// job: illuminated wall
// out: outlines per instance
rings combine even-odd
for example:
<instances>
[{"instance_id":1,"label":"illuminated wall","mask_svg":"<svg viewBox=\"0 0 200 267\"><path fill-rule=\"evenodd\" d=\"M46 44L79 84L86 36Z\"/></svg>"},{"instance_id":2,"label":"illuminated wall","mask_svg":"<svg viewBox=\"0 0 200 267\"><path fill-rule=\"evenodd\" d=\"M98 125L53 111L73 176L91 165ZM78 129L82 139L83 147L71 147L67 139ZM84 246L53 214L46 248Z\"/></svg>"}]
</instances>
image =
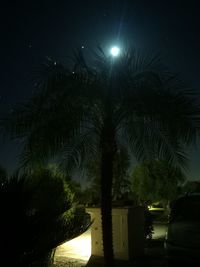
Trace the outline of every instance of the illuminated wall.
<instances>
[{"instance_id":1,"label":"illuminated wall","mask_svg":"<svg viewBox=\"0 0 200 267\"><path fill-rule=\"evenodd\" d=\"M116 259L129 260L135 257L143 255L144 251L144 215L142 207L130 207L128 208L115 208L112 210L113 230L113 242L114 254ZM88 208L87 212L91 214L91 218L94 219L94 222L91 229L91 254L95 256L103 256L102 236L101 217L101 212L100 208Z\"/></svg>"}]
</instances>

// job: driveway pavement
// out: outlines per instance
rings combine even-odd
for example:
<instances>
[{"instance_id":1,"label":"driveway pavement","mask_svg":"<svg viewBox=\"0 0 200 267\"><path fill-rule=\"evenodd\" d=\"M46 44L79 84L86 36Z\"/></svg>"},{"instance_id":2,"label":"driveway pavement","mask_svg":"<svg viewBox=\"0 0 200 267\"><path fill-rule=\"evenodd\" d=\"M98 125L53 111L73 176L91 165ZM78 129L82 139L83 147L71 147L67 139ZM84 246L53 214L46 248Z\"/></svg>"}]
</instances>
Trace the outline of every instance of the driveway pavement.
<instances>
[{"instance_id":1,"label":"driveway pavement","mask_svg":"<svg viewBox=\"0 0 200 267\"><path fill-rule=\"evenodd\" d=\"M90 230L89 230L77 238L65 243L57 248L55 255L55 259L54 264L55 267L67 267L65 266L74 267L81 267L85 266L90 267L98 267L103 266L102 261L97 259L93 261L91 259L89 260L91 252L91 237ZM164 257L164 253L163 240L165 235L166 229L166 225L160 224L154 224L154 230L153 239L150 244L145 250L145 255L143 258L135 260L132 264L125 263L120 261L116 262L116 267L120 266L121 267L125 266L144 267L167 267L166 261Z\"/></svg>"},{"instance_id":2,"label":"driveway pavement","mask_svg":"<svg viewBox=\"0 0 200 267\"><path fill-rule=\"evenodd\" d=\"M65 243L57 248L55 253L54 262L54 266L59 267L67 266L74 267L81 267L86 265L90 257L91 253L91 234L90 229L80 236Z\"/></svg>"},{"instance_id":3,"label":"driveway pavement","mask_svg":"<svg viewBox=\"0 0 200 267\"><path fill-rule=\"evenodd\" d=\"M153 225L154 229L154 233L152 237L154 239L164 239L166 233L167 227L167 225L165 224L158 223L154 223Z\"/></svg>"}]
</instances>

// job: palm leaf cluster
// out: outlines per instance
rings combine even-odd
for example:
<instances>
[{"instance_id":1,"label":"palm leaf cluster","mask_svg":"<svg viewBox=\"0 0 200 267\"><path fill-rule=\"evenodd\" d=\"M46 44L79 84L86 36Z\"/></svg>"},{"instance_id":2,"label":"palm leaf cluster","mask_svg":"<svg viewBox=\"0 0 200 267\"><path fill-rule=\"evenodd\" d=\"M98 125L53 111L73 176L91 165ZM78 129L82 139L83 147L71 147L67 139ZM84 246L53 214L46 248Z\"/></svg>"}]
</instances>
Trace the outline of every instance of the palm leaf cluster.
<instances>
[{"instance_id":1,"label":"palm leaf cluster","mask_svg":"<svg viewBox=\"0 0 200 267\"><path fill-rule=\"evenodd\" d=\"M23 165L40 161L44 161L48 158L60 154L65 164L81 164L86 155L95 156L100 148L102 134L105 124L107 111L108 94L109 98L112 120L112 126L115 132L115 143L126 142L138 160L145 160L151 158L164 158L177 165L186 163L186 156L184 152L184 145L189 144L195 140L199 126L199 108L196 98L196 94L187 88L175 75L162 71L157 58L143 59L135 50L131 50L115 61L104 55L102 51L96 52L94 61L88 66L81 52L76 53L73 69L49 59L34 76L35 88L35 93L28 102L15 107L12 113L1 123L3 131L15 139L20 139L23 145L22 161Z\"/></svg>"}]
</instances>

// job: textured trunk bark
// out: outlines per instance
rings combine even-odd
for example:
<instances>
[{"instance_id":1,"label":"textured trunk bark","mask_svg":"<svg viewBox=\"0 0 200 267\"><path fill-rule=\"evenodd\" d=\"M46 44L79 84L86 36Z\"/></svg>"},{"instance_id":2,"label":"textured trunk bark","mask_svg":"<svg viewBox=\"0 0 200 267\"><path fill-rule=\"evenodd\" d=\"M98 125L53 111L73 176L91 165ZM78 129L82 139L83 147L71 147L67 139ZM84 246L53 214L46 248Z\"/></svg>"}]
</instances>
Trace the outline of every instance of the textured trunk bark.
<instances>
[{"instance_id":1,"label":"textured trunk bark","mask_svg":"<svg viewBox=\"0 0 200 267\"><path fill-rule=\"evenodd\" d=\"M102 226L102 230L103 248L105 264L106 267L114 267L113 239L112 224L112 193L113 171L113 166L116 149L115 130L113 123L113 112L112 89L112 85L110 80L107 90L105 101L104 112L104 121L102 130L101 134L101 206Z\"/></svg>"},{"instance_id":2,"label":"textured trunk bark","mask_svg":"<svg viewBox=\"0 0 200 267\"><path fill-rule=\"evenodd\" d=\"M101 165L101 205L102 225L103 245L104 257L106 266L114 266L114 262L113 261L114 257L113 250L112 225L112 191L113 169L113 164L115 152L114 134L113 136L110 131L108 131L102 144Z\"/></svg>"}]
</instances>

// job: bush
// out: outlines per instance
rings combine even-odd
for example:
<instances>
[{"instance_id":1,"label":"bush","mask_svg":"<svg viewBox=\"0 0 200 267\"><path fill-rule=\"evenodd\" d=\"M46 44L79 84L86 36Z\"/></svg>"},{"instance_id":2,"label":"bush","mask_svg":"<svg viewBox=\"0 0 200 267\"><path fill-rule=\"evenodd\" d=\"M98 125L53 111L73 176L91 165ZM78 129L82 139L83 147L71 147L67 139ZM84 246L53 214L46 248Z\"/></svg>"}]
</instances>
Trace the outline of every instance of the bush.
<instances>
[{"instance_id":1,"label":"bush","mask_svg":"<svg viewBox=\"0 0 200 267\"><path fill-rule=\"evenodd\" d=\"M1 185L0 190L0 198L1 218L0 222L1 236L1 241L0 250L2 263L8 261L8 266L49 266L52 262L53 252L56 247L64 242L77 236L90 226L85 213L78 212L73 206L73 194L61 178L47 170L40 170L31 174L15 175Z\"/></svg>"},{"instance_id":2,"label":"bush","mask_svg":"<svg viewBox=\"0 0 200 267\"><path fill-rule=\"evenodd\" d=\"M152 239L153 231L154 230L153 227L153 219L152 215L148 209L149 208L145 208L144 213L144 231L145 239L146 241L150 241Z\"/></svg>"}]
</instances>

